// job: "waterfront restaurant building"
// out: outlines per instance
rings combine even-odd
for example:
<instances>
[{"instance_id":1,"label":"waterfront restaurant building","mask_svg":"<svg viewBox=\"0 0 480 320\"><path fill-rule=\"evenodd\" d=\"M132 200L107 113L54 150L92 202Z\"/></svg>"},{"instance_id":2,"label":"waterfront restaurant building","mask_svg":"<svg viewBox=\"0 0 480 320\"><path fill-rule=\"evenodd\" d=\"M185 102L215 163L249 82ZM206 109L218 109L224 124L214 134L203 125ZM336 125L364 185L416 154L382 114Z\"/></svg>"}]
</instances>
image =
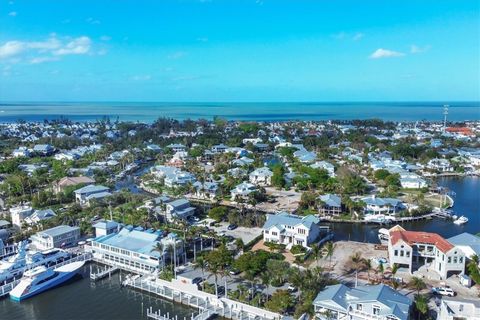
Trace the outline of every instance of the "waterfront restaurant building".
<instances>
[{"instance_id":1,"label":"waterfront restaurant building","mask_svg":"<svg viewBox=\"0 0 480 320\"><path fill-rule=\"evenodd\" d=\"M182 246L180 246L181 240L177 238L174 234L170 234L166 237L162 238L161 231L149 230L145 231L141 228L135 228L128 226L117 232L95 238L92 242L91 250L93 254L94 259L102 263L115 266L123 269L144 274L154 272L158 269L161 263L161 257L170 256L167 253L169 246L177 242L177 255L180 255ZM163 244L164 250L162 255L153 249L159 241Z\"/></svg>"}]
</instances>

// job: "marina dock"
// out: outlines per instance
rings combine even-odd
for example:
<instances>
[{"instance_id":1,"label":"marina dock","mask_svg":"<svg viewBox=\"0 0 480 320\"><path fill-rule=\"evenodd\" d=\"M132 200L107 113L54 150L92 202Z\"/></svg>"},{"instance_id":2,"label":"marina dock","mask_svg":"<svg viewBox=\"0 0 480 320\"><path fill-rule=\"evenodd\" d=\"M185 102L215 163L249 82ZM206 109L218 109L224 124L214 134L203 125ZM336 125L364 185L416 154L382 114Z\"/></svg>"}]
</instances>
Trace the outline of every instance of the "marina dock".
<instances>
[{"instance_id":1,"label":"marina dock","mask_svg":"<svg viewBox=\"0 0 480 320\"><path fill-rule=\"evenodd\" d=\"M139 290L149 292L175 302L183 304L199 310L201 312L196 316L192 317L192 320L206 320L215 315L230 319L243 320L253 319L272 320L278 320L283 317L279 314L224 297L219 298L213 294L207 293L198 289L197 285L185 282L185 280L175 279L170 282L161 279L157 279L156 276L143 276L129 279L124 282L126 285ZM154 312L151 309L146 312L149 318L160 320L176 320L170 317L168 313L162 315L160 311Z\"/></svg>"},{"instance_id":2,"label":"marina dock","mask_svg":"<svg viewBox=\"0 0 480 320\"><path fill-rule=\"evenodd\" d=\"M97 281L102 279L108 276L109 277L114 273L120 270L119 269L118 267L106 267L102 270L98 271L100 272L95 273L92 271L92 267L90 265L90 279L93 281Z\"/></svg>"}]
</instances>

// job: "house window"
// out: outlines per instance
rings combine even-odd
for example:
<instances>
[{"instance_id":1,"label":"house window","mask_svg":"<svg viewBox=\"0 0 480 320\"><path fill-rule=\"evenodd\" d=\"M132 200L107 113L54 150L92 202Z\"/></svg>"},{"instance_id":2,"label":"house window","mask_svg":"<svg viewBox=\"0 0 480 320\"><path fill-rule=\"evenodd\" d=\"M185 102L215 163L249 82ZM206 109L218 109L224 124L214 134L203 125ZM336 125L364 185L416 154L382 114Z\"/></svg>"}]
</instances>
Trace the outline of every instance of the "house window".
<instances>
[{"instance_id":1,"label":"house window","mask_svg":"<svg viewBox=\"0 0 480 320\"><path fill-rule=\"evenodd\" d=\"M465 305L461 304L459 306L459 312L463 312L464 308L464 306Z\"/></svg>"},{"instance_id":2,"label":"house window","mask_svg":"<svg viewBox=\"0 0 480 320\"><path fill-rule=\"evenodd\" d=\"M448 261L446 262L451 263L451 257L448 257Z\"/></svg>"},{"instance_id":3,"label":"house window","mask_svg":"<svg viewBox=\"0 0 480 320\"><path fill-rule=\"evenodd\" d=\"M404 256L404 252L402 249L400 252L400 256L403 257Z\"/></svg>"},{"instance_id":4,"label":"house window","mask_svg":"<svg viewBox=\"0 0 480 320\"><path fill-rule=\"evenodd\" d=\"M459 257L459 263L463 263L463 257Z\"/></svg>"},{"instance_id":5,"label":"house window","mask_svg":"<svg viewBox=\"0 0 480 320\"><path fill-rule=\"evenodd\" d=\"M398 250L395 250L394 252L394 256L398 256Z\"/></svg>"},{"instance_id":6,"label":"house window","mask_svg":"<svg viewBox=\"0 0 480 320\"><path fill-rule=\"evenodd\" d=\"M363 309L363 305L361 304L357 304L356 310L357 308L358 311L362 311Z\"/></svg>"},{"instance_id":7,"label":"house window","mask_svg":"<svg viewBox=\"0 0 480 320\"><path fill-rule=\"evenodd\" d=\"M375 315L379 315L380 313L380 307L376 305L373 305L373 314Z\"/></svg>"},{"instance_id":8,"label":"house window","mask_svg":"<svg viewBox=\"0 0 480 320\"><path fill-rule=\"evenodd\" d=\"M457 261L457 257L455 256L453 259L453 263L455 263L456 265Z\"/></svg>"},{"instance_id":9,"label":"house window","mask_svg":"<svg viewBox=\"0 0 480 320\"><path fill-rule=\"evenodd\" d=\"M269 231L267 230L264 231L265 234L269 234Z\"/></svg>"},{"instance_id":10,"label":"house window","mask_svg":"<svg viewBox=\"0 0 480 320\"><path fill-rule=\"evenodd\" d=\"M304 235L306 234L306 230L302 229L298 229L298 233Z\"/></svg>"},{"instance_id":11,"label":"house window","mask_svg":"<svg viewBox=\"0 0 480 320\"><path fill-rule=\"evenodd\" d=\"M277 232L272 232L273 237L274 236L277 236Z\"/></svg>"},{"instance_id":12,"label":"house window","mask_svg":"<svg viewBox=\"0 0 480 320\"><path fill-rule=\"evenodd\" d=\"M406 251L406 257L410 257L410 251Z\"/></svg>"}]
</instances>

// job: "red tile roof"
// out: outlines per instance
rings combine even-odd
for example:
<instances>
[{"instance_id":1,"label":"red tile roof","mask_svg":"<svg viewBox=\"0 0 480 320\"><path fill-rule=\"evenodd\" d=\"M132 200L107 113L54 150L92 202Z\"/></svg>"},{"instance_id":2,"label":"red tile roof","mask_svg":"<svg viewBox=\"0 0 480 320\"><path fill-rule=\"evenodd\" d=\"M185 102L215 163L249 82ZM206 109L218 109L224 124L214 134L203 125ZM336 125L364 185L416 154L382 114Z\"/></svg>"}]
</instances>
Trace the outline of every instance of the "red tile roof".
<instances>
[{"instance_id":1,"label":"red tile roof","mask_svg":"<svg viewBox=\"0 0 480 320\"><path fill-rule=\"evenodd\" d=\"M445 129L447 130L445 131L453 133L458 133L469 136L473 136L474 134L470 128L466 127L449 127Z\"/></svg>"},{"instance_id":2,"label":"red tile roof","mask_svg":"<svg viewBox=\"0 0 480 320\"><path fill-rule=\"evenodd\" d=\"M415 244L430 244L435 246L441 251L445 253L452 249L454 246L438 234L425 232L407 231L403 230L398 230L396 231L390 231L390 238L392 244L396 244L400 239L404 241L410 245Z\"/></svg>"}]
</instances>

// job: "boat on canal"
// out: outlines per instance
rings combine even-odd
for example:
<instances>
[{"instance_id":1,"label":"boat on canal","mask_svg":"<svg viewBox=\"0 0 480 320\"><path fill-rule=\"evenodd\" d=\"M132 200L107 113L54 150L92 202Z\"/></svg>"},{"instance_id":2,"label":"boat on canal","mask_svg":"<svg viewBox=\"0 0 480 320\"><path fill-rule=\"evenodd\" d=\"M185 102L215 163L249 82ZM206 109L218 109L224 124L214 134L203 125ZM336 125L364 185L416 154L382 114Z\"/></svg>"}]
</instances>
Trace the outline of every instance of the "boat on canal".
<instances>
[{"instance_id":1,"label":"boat on canal","mask_svg":"<svg viewBox=\"0 0 480 320\"><path fill-rule=\"evenodd\" d=\"M41 266L34 268L25 272L22 279L17 286L14 287L10 293L10 298L15 301L21 301L55 287L67 281L77 274L78 271L82 268L86 261L77 261L54 269Z\"/></svg>"}]
</instances>

